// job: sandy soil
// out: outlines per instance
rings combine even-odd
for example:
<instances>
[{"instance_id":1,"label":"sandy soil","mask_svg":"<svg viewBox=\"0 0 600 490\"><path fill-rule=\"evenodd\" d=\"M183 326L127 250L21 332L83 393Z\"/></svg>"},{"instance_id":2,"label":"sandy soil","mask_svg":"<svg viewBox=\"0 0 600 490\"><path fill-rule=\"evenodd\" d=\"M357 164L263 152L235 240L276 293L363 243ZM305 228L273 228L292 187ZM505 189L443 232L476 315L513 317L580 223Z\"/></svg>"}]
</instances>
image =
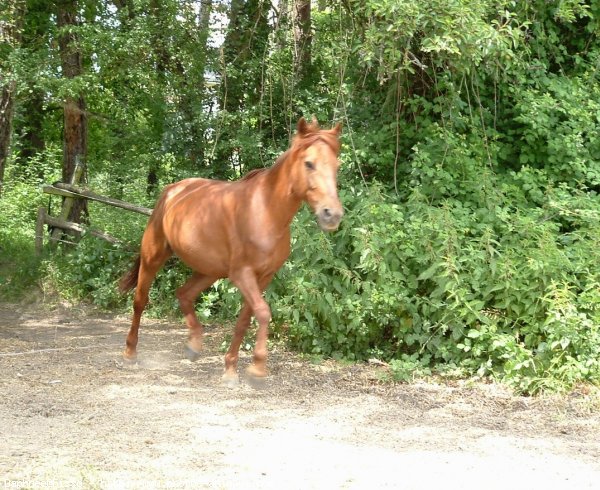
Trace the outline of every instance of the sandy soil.
<instances>
[{"instance_id":1,"label":"sandy soil","mask_svg":"<svg viewBox=\"0 0 600 490\"><path fill-rule=\"evenodd\" d=\"M600 488L600 401L580 391L561 397L526 398L514 396L500 385L469 382L393 384L381 382L386 366L366 365L313 364L275 345L270 356L271 375L262 389L255 389L244 380L234 390L221 385L222 360L221 345L229 329L208 326L204 356L196 364L183 359L186 329L176 322L145 321L141 329L138 365L124 365L120 356L128 326L128 318L101 315L63 307L50 310L38 305L23 306L0 304L0 488L113 488L118 489L191 488L329 489L344 488L463 489ZM251 360L248 354L241 359L242 370Z\"/></svg>"}]
</instances>

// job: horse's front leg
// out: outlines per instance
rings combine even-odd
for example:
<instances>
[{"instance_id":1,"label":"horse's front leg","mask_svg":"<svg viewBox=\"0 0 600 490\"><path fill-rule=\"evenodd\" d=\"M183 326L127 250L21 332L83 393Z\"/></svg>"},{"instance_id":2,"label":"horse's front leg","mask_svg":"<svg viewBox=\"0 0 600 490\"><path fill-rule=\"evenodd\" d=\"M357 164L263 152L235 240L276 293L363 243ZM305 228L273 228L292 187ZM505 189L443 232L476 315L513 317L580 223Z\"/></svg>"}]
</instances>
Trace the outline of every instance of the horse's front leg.
<instances>
[{"instance_id":1,"label":"horse's front leg","mask_svg":"<svg viewBox=\"0 0 600 490\"><path fill-rule=\"evenodd\" d=\"M258 328L256 334L256 338L252 364L246 370L247 374L252 378L263 378L267 376L267 359L268 351L267 347L268 333L268 328L271 318L271 310L264 298L254 311L254 315L258 324Z\"/></svg>"},{"instance_id":2,"label":"horse's front leg","mask_svg":"<svg viewBox=\"0 0 600 490\"><path fill-rule=\"evenodd\" d=\"M223 381L227 384L233 386L239 382L237 371L239 355L239 349L251 321L252 310L248 304L244 302L236 324L232 340L229 348L225 356L225 372L223 376Z\"/></svg>"},{"instance_id":3,"label":"horse's front leg","mask_svg":"<svg viewBox=\"0 0 600 490\"><path fill-rule=\"evenodd\" d=\"M252 364L246 369L251 378L257 378L261 379L267 376L266 362L267 358L267 350L268 328L271 317L271 311L269 306L261 295L271 281L273 274L262 277L259 282L251 269L245 269L229 279L240 289L245 301L241 314L236 325L236 329L228 355L232 354L230 359L235 359L236 366L240 344L247 329L252 315L256 318L258 325L256 340ZM226 355L226 375L233 372L228 367Z\"/></svg>"}]
</instances>

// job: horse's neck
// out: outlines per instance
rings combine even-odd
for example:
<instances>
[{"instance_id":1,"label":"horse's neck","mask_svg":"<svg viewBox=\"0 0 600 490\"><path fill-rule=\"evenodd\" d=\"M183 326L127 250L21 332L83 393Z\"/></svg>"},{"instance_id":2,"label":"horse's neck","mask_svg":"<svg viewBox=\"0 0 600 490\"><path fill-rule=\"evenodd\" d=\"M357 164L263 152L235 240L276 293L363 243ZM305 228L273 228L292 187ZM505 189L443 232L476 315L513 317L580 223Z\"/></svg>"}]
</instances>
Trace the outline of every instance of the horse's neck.
<instances>
[{"instance_id":1,"label":"horse's neck","mask_svg":"<svg viewBox=\"0 0 600 490\"><path fill-rule=\"evenodd\" d=\"M291 152L287 151L279 157L275 164L265 174L265 178L263 191L270 206L272 206L273 215L280 226L289 226L293 218L298 211L303 201L302 197L294 193L292 185L293 173L291 166L293 164Z\"/></svg>"}]
</instances>

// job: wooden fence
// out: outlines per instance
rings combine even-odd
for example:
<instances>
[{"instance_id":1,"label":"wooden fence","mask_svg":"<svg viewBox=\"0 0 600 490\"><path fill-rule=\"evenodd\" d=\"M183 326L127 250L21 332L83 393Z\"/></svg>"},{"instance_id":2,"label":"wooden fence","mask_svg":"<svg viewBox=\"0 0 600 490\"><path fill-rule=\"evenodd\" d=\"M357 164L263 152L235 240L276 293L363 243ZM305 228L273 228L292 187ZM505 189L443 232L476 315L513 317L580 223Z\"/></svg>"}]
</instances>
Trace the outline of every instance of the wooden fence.
<instances>
[{"instance_id":1,"label":"wooden fence","mask_svg":"<svg viewBox=\"0 0 600 490\"><path fill-rule=\"evenodd\" d=\"M51 226L50 243L56 243L60 240L64 230L72 231L81 233L85 231L90 234L113 243L119 243L118 239L102 231L89 228L78 223L66 221L75 199L85 199L102 203L108 205L150 216L152 212L151 208L136 205L124 201L103 196L77 186L82 172L82 167L78 161L70 183L57 183L43 187L43 191L48 194L60 196L64 198L61 209L60 217L53 217L49 215L44 207L38 208L35 237L35 249L38 256L43 251L44 225Z\"/></svg>"}]
</instances>

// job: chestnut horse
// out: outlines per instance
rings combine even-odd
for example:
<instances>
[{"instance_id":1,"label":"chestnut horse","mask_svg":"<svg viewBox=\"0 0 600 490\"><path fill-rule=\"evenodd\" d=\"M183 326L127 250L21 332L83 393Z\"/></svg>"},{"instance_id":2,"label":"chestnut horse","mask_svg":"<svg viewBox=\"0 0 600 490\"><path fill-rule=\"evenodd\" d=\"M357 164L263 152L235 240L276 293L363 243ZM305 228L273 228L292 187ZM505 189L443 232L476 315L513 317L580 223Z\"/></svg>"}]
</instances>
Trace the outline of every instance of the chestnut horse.
<instances>
[{"instance_id":1,"label":"chestnut horse","mask_svg":"<svg viewBox=\"0 0 600 490\"><path fill-rule=\"evenodd\" d=\"M258 323L253 361L246 371L253 379L266 377L267 341L271 311L262 294L275 274L290 254L290 223L303 202L307 202L315 214L320 228L326 232L337 229L344 212L337 193L337 182L340 124L329 130L321 130L315 118L310 124L301 118L289 149L279 157L273 167L251 171L240 180L229 182L191 178L167 186L158 201L143 235L140 254L133 268L122 277L119 286L122 292L136 288L133 306L133 320L126 340L125 359L135 360L141 314L148 301L148 292L156 274L168 258L174 254L193 270L192 276L175 292L189 330L188 355L193 360L197 359L202 346L203 328L195 314L194 303L197 296L219 279L227 278L241 291L243 302L230 346L225 356L225 381L234 382L238 380L237 369L239 348L253 315Z\"/></svg>"}]
</instances>

